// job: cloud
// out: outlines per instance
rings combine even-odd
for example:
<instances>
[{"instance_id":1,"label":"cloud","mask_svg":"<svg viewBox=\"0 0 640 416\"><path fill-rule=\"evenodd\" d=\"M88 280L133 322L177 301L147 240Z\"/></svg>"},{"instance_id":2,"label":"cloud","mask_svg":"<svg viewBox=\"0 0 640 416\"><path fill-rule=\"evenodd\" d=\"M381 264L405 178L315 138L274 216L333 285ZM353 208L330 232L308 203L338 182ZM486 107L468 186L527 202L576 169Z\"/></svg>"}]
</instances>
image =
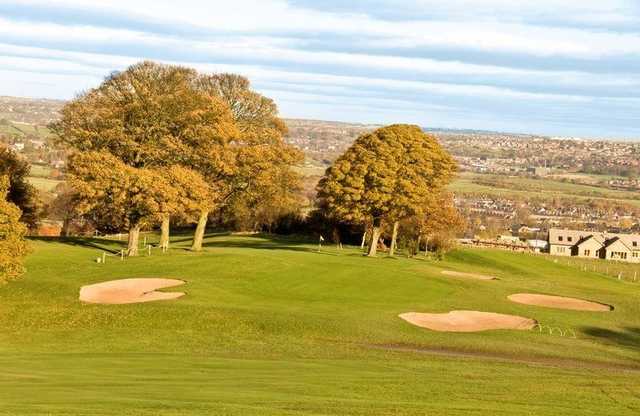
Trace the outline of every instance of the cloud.
<instances>
[{"instance_id":1,"label":"cloud","mask_svg":"<svg viewBox=\"0 0 640 416\"><path fill-rule=\"evenodd\" d=\"M640 7L636 1L542 0L535 2L516 2L503 0L415 1L376 0L347 2L328 1L240 0L229 2L146 0L135 1L113 0L98 3L78 0L10 0L0 3L0 56L3 63L0 81L21 80L25 95L70 97L77 91L96 84L112 70L120 70L142 58L192 66L204 71L240 72L250 77L257 88L279 100L283 110L313 118L372 118L397 121L404 113L412 122L445 123L460 127L499 128L499 122L539 132L568 133L587 129L595 134L640 134L640 127L630 114L640 111L640 40L639 25ZM3 82L0 94L17 89ZM56 79L56 86L49 85L45 79Z\"/></svg>"}]
</instances>

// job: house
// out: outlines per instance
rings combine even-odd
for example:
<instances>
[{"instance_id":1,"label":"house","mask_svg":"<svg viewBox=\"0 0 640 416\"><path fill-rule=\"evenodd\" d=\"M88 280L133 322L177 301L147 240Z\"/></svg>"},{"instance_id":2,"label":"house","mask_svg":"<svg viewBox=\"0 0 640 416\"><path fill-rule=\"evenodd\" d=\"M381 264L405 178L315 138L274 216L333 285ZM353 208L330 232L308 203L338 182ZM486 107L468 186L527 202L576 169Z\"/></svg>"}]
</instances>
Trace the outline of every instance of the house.
<instances>
[{"instance_id":1,"label":"house","mask_svg":"<svg viewBox=\"0 0 640 416\"><path fill-rule=\"evenodd\" d=\"M640 234L622 234L556 229L549 229L549 253L553 255L562 256L576 256L576 257L612 260L640 263Z\"/></svg>"}]
</instances>

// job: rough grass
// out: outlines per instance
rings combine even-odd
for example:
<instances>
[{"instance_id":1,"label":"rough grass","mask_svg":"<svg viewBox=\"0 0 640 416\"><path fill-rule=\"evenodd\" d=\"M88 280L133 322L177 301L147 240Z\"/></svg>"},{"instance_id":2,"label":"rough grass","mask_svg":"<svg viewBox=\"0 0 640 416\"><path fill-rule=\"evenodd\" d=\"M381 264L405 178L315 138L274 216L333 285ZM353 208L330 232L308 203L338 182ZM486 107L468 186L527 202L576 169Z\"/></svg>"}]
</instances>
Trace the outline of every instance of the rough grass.
<instances>
[{"instance_id":1,"label":"rough grass","mask_svg":"<svg viewBox=\"0 0 640 416\"><path fill-rule=\"evenodd\" d=\"M356 249L322 248L296 240L214 235L207 237L204 252L196 254L182 249L189 243L178 237L171 252L122 261L110 256L105 266L92 262L104 250L117 251L120 242L83 239L34 241L25 278L0 287L0 414L7 415L246 415L460 415L475 414L570 415L637 414L640 410L640 306L637 301L638 286L534 257L499 251L465 250L454 252L443 262L398 258L364 259ZM533 331L492 331L468 334L438 333L414 327L396 317L400 312L445 312L456 308L518 314L537 319L545 325L575 330L577 339ZM185 279L187 296L179 300L133 305L84 305L76 301L80 285L128 277L157 277ZM584 298L614 305L616 309L609 313L556 310L510 303L505 296L519 292L547 293ZM442 276L442 269L497 275L499 281L475 281Z\"/></svg>"}]
</instances>

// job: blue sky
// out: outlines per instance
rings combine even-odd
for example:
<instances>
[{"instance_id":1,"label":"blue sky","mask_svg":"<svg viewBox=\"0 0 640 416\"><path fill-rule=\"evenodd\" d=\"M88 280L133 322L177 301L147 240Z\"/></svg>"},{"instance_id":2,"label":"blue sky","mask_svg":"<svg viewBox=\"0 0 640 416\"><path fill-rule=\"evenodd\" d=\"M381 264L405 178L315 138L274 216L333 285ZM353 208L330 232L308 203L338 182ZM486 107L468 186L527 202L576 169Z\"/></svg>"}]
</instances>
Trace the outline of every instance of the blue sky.
<instances>
[{"instance_id":1,"label":"blue sky","mask_svg":"<svg viewBox=\"0 0 640 416\"><path fill-rule=\"evenodd\" d=\"M114 0L96 1L72 0L0 0L0 95L66 98L99 84L105 75L144 59L188 65L205 72L235 72L248 76L256 89L276 100L283 116L371 123L411 122L427 127L473 128L567 136L640 139L640 0L415 0L323 1L301 0L245 0L223 1Z\"/></svg>"}]
</instances>

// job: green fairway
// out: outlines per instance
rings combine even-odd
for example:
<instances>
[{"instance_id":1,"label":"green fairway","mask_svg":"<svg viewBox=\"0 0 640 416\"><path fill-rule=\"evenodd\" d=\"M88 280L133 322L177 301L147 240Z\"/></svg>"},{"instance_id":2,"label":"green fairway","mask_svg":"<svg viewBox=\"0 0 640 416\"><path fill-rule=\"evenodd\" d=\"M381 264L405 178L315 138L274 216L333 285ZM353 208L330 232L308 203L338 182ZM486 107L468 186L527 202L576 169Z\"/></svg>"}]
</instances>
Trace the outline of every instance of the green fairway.
<instances>
[{"instance_id":1,"label":"green fairway","mask_svg":"<svg viewBox=\"0 0 640 416\"><path fill-rule=\"evenodd\" d=\"M452 252L444 262L401 258L364 258L358 249L323 248L296 240L259 236L209 235L202 253L187 252L188 238L177 237L167 255L154 250L151 256L122 260L109 256L105 265L94 262L103 250L118 251L121 242L102 240L32 240L33 251L27 262L28 273L21 280L0 286L0 415L469 415L637 415L640 411L640 285L556 263L546 258L515 253L475 249ZM396 317L403 312L444 312L463 309L514 314L537 319L546 331L490 331L475 333L441 333L415 327ZM188 295L177 300L125 305L88 305L77 300L81 285L132 277L182 278L187 284L171 290L185 291ZM557 310L511 303L506 297L520 291L578 297L614 305L614 311L606 313ZM468 280L443 276L442 269L497 275L497 281Z\"/></svg>"}]
</instances>

